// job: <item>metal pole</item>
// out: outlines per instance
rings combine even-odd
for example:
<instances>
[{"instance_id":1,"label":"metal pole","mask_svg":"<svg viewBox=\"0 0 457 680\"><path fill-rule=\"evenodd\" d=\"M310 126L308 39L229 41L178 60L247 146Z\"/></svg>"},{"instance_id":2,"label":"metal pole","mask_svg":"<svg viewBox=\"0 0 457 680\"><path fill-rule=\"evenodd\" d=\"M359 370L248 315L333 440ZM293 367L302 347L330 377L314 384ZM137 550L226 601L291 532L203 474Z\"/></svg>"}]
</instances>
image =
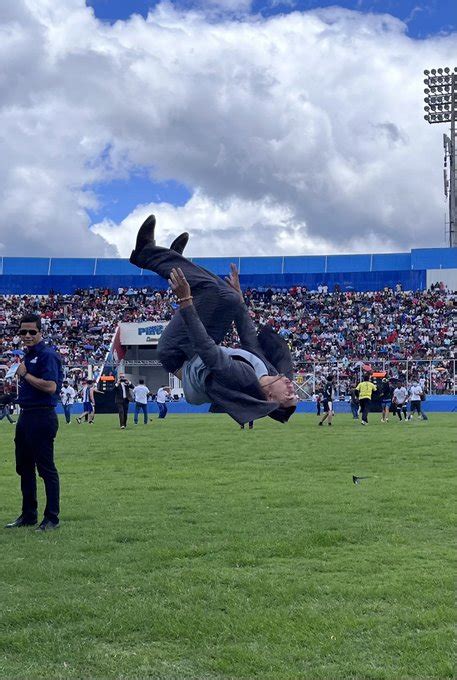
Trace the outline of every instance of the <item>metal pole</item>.
<instances>
[{"instance_id":1,"label":"metal pole","mask_svg":"<svg viewBox=\"0 0 457 680\"><path fill-rule=\"evenodd\" d=\"M449 243L450 247L457 247L456 221L456 157L455 152L456 148L455 139L456 134L455 125L457 102L457 74L453 74L452 79L452 93L451 116L451 133L450 156L449 160L450 164L449 218Z\"/></svg>"}]
</instances>

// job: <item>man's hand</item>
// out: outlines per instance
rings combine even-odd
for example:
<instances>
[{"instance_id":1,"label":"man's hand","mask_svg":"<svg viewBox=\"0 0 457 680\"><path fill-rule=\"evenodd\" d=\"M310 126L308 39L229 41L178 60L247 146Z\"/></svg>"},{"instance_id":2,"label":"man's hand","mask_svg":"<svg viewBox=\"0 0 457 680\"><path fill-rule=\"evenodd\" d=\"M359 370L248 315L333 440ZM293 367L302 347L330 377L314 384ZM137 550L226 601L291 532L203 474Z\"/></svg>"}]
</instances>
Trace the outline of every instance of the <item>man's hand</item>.
<instances>
[{"instance_id":1,"label":"man's hand","mask_svg":"<svg viewBox=\"0 0 457 680\"><path fill-rule=\"evenodd\" d=\"M19 377L23 377L27 372L27 369L24 362L21 362L16 372L16 376L17 374Z\"/></svg>"},{"instance_id":2,"label":"man's hand","mask_svg":"<svg viewBox=\"0 0 457 680\"><path fill-rule=\"evenodd\" d=\"M168 281L170 286L180 302L183 300L186 301L190 301L191 297L191 291L189 283L187 281L183 272L180 268L173 268L170 274L170 277Z\"/></svg>"},{"instance_id":3,"label":"man's hand","mask_svg":"<svg viewBox=\"0 0 457 680\"><path fill-rule=\"evenodd\" d=\"M244 299L240 284L238 270L236 264L232 263L230 265L231 272L229 277L224 277L229 286L235 290L239 295L242 301L244 301Z\"/></svg>"}]
</instances>

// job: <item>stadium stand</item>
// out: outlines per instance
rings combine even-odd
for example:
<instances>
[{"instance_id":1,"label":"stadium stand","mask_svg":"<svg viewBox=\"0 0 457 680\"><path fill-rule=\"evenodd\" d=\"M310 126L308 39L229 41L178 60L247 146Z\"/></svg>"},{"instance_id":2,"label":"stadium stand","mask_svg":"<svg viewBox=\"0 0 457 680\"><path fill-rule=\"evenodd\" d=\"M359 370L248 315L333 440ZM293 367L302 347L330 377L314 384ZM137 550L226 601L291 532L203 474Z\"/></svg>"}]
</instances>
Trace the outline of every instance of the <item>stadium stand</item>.
<instances>
[{"instance_id":1,"label":"stadium stand","mask_svg":"<svg viewBox=\"0 0 457 680\"><path fill-rule=\"evenodd\" d=\"M455 317L457 278L457 251L448 249L415 249L408 253L352 255L220 258L193 258L196 262L220 275L228 273L230 261L235 261L240 269L240 279L255 322L272 324L291 346L303 397L308 399L324 374L335 371L340 395L346 394L366 364L400 378L423 377L429 392L455 395ZM0 258L0 375L20 351L20 341L16 333L17 323L23 311L33 309L42 315L45 338L61 353L66 368L77 385L92 364L99 370L112 358L118 323L167 322L174 313L175 303L161 278L132 266L127 260L86 258ZM136 351L136 359L152 358L151 347Z\"/></svg>"}]
</instances>

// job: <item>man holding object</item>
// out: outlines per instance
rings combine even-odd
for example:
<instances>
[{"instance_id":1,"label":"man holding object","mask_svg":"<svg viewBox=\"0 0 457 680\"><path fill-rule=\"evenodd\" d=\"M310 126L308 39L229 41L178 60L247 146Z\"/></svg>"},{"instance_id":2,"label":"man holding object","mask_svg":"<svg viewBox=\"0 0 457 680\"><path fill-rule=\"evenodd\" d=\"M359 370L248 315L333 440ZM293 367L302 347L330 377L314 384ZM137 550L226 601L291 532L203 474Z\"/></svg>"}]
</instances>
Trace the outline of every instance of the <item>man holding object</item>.
<instances>
[{"instance_id":1,"label":"man holding object","mask_svg":"<svg viewBox=\"0 0 457 680\"><path fill-rule=\"evenodd\" d=\"M22 316L20 324L19 334L26 348L24 360L17 369L17 375L20 379L19 384L18 401L21 411L17 422L15 438L16 470L21 479L22 505L22 514L5 528L12 528L35 525L37 521L37 496L36 469L44 482L47 501L43 519L37 530L46 531L59 527L59 477L54 462L54 440L58 430L58 420L55 410L62 385L63 373L60 359L57 353L45 345L41 332L41 318L34 314Z\"/></svg>"}]
</instances>

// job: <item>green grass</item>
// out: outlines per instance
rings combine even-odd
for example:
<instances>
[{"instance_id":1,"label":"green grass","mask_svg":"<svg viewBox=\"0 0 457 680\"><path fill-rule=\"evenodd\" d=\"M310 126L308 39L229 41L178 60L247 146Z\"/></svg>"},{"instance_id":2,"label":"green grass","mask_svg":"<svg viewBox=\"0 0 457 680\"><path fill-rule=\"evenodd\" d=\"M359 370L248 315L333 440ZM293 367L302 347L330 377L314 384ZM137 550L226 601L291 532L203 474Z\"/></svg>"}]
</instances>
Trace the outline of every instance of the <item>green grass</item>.
<instances>
[{"instance_id":1,"label":"green grass","mask_svg":"<svg viewBox=\"0 0 457 680\"><path fill-rule=\"evenodd\" d=\"M61 529L41 536L28 529L0 530L0 678L159 678L164 680L261 678L265 680L422 679L455 677L454 668L457 468L456 463L456 416L432 413L429 422L381 424L373 414L369 428L362 428L348 416L336 416L334 427L317 428L315 416L298 415L285 427L266 419L256 423L255 431L241 431L225 416L177 416L120 431L115 416L98 416L94 427L62 424L55 447L62 488ZM0 515L3 523L15 517L21 504L13 460L13 425L1 422ZM352 484L352 474L370 476L359 485Z\"/></svg>"}]
</instances>

